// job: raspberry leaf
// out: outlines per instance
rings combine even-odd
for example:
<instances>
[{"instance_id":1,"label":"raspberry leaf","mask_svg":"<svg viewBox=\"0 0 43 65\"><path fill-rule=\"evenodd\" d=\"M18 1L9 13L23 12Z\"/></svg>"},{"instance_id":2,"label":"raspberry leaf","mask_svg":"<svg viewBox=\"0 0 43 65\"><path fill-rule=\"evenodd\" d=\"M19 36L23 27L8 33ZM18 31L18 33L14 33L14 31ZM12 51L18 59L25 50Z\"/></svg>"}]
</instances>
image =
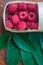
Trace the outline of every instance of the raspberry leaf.
<instances>
[{"instance_id":1,"label":"raspberry leaf","mask_svg":"<svg viewBox=\"0 0 43 65\"><path fill-rule=\"evenodd\" d=\"M41 60L43 60L43 56L41 48L39 42L39 33L35 34L37 33L28 33L30 34L26 33L24 34L14 34L13 38L13 42L15 42L15 43L18 47L26 52L28 52L32 53L38 65L43 65L43 61Z\"/></svg>"},{"instance_id":2,"label":"raspberry leaf","mask_svg":"<svg viewBox=\"0 0 43 65\"><path fill-rule=\"evenodd\" d=\"M12 33L5 33L1 35L0 36L0 49L4 49L2 48L6 47L7 43L8 40L11 34Z\"/></svg>"},{"instance_id":3,"label":"raspberry leaf","mask_svg":"<svg viewBox=\"0 0 43 65\"><path fill-rule=\"evenodd\" d=\"M14 34L12 40L13 38L13 41L18 47L19 48L27 52L31 52L30 53L33 51L37 51L36 50L34 46L30 40L28 40L27 35L28 34L24 35L23 33L21 34Z\"/></svg>"},{"instance_id":4,"label":"raspberry leaf","mask_svg":"<svg viewBox=\"0 0 43 65\"><path fill-rule=\"evenodd\" d=\"M42 32L39 36L39 39L42 50L43 50L43 34Z\"/></svg>"},{"instance_id":5,"label":"raspberry leaf","mask_svg":"<svg viewBox=\"0 0 43 65\"><path fill-rule=\"evenodd\" d=\"M20 50L16 47L16 44L15 46L10 38L8 41L8 43L6 51L6 61L7 65L17 65L21 60L20 54Z\"/></svg>"},{"instance_id":6,"label":"raspberry leaf","mask_svg":"<svg viewBox=\"0 0 43 65\"><path fill-rule=\"evenodd\" d=\"M31 53L33 54L33 55L35 59L38 64L39 65L43 65L43 56L42 52L39 41L39 37L40 33L30 33L28 37L28 38L32 43L33 41L33 44L37 50L37 53L36 51Z\"/></svg>"},{"instance_id":7,"label":"raspberry leaf","mask_svg":"<svg viewBox=\"0 0 43 65\"><path fill-rule=\"evenodd\" d=\"M23 63L23 65L38 65L35 60L32 54L28 53L24 51L20 50L21 51L21 55Z\"/></svg>"}]
</instances>

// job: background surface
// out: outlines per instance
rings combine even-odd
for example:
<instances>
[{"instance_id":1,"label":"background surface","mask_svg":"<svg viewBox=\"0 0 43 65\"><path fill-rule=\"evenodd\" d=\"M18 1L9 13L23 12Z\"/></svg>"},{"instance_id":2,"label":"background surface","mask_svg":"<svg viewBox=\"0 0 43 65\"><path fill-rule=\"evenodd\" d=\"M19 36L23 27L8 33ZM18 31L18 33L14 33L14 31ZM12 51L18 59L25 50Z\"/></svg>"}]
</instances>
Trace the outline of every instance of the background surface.
<instances>
[{"instance_id":1,"label":"background surface","mask_svg":"<svg viewBox=\"0 0 43 65\"><path fill-rule=\"evenodd\" d=\"M0 34L2 34L6 32L8 32L4 29L3 22L3 9L5 5L8 1L15 1L13 0L0 0ZM0 65L6 65L5 58L6 49L2 49L4 50L0 50ZM43 0L23 0L26 1L32 1L39 2L43 2ZM21 61L18 65L22 65ZM17 1L19 0L15 0Z\"/></svg>"}]
</instances>

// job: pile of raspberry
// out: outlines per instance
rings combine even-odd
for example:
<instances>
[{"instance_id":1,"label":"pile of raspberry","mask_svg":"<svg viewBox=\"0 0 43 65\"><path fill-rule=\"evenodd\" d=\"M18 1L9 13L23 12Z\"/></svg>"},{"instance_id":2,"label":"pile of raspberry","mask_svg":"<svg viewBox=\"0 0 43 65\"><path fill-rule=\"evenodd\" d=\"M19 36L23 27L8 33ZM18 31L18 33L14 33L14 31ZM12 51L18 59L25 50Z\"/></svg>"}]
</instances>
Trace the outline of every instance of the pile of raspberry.
<instances>
[{"instance_id":1,"label":"pile of raspberry","mask_svg":"<svg viewBox=\"0 0 43 65\"><path fill-rule=\"evenodd\" d=\"M22 3L13 3L8 5L6 9L6 14L5 19L6 27L11 29L20 30L37 30L38 28L38 5L36 4L30 3L26 4L28 3L20 2Z\"/></svg>"}]
</instances>

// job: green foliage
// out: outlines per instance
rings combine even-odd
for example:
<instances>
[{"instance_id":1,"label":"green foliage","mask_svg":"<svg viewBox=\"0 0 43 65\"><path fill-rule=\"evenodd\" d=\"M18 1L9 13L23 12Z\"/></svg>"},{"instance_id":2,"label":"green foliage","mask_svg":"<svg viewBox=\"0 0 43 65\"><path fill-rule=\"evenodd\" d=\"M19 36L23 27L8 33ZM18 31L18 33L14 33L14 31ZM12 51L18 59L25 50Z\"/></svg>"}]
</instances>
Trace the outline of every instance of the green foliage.
<instances>
[{"instance_id":1,"label":"green foliage","mask_svg":"<svg viewBox=\"0 0 43 65\"><path fill-rule=\"evenodd\" d=\"M30 40L29 41L26 33L26 35L22 34L14 34L12 40L13 38L14 45L15 43L18 47L19 48L27 52L30 52L31 54L31 51L36 51L35 47L34 46Z\"/></svg>"},{"instance_id":2,"label":"green foliage","mask_svg":"<svg viewBox=\"0 0 43 65\"><path fill-rule=\"evenodd\" d=\"M8 39L9 39L9 36L13 33L5 33L1 35L0 36L0 50L6 47Z\"/></svg>"},{"instance_id":3,"label":"green foliage","mask_svg":"<svg viewBox=\"0 0 43 65\"><path fill-rule=\"evenodd\" d=\"M11 40L10 38L8 41L8 43L6 51L6 61L7 65L17 65L21 60L20 53L20 49L19 49L15 46Z\"/></svg>"},{"instance_id":4,"label":"green foliage","mask_svg":"<svg viewBox=\"0 0 43 65\"><path fill-rule=\"evenodd\" d=\"M38 65L35 60L32 54L24 52L25 51L20 50L21 52L21 54L23 65Z\"/></svg>"},{"instance_id":5,"label":"green foliage","mask_svg":"<svg viewBox=\"0 0 43 65\"><path fill-rule=\"evenodd\" d=\"M7 46L6 53L6 61L7 65L17 65L21 60L23 64L24 65L43 65L43 33L17 33L19 34L15 33L17 34L13 33L15 34L11 33L6 33L0 36L0 49L2 49Z\"/></svg>"}]
</instances>

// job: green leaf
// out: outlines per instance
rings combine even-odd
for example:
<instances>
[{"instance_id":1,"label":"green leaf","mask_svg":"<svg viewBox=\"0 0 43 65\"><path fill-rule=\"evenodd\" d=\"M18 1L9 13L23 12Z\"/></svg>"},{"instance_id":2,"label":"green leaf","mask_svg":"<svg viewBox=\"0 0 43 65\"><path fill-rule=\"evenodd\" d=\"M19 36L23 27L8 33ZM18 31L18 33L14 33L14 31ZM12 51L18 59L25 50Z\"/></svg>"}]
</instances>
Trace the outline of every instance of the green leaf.
<instances>
[{"instance_id":1,"label":"green leaf","mask_svg":"<svg viewBox=\"0 0 43 65\"><path fill-rule=\"evenodd\" d=\"M1 35L0 36L0 49L4 49L2 48L6 47L8 39L11 34L12 33L5 33Z\"/></svg>"},{"instance_id":2,"label":"green leaf","mask_svg":"<svg viewBox=\"0 0 43 65\"><path fill-rule=\"evenodd\" d=\"M33 56L31 55L33 54L27 53L21 50L21 55L23 63L23 65L38 65L35 60Z\"/></svg>"},{"instance_id":3,"label":"green leaf","mask_svg":"<svg viewBox=\"0 0 43 65\"><path fill-rule=\"evenodd\" d=\"M40 33L39 38L40 44L43 51L43 33Z\"/></svg>"},{"instance_id":4,"label":"green leaf","mask_svg":"<svg viewBox=\"0 0 43 65\"><path fill-rule=\"evenodd\" d=\"M27 52L30 52L31 54L31 51L36 51L35 47L34 46L30 40L28 40L28 38L26 34L14 34L12 40L13 38L14 45L15 43L18 47L19 48Z\"/></svg>"},{"instance_id":5,"label":"green leaf","mask_svg":"<svg viewBox=\"0 0 43 65\"><path fill-rule=\"evenodd\" d=\"M36 49L39 54L41 54L41 50L39 42L39 33L29 33L28 36L28 38L32 43Z\"/></svg>"},{"instance_id":6,"label":"green leaf","mask_svg":"<svg viewBox=\"0 0 43 65\"><path fill-rule=\"evenodd\" d=\"M43 55L39 55L38 53L33 53L33 55L35 59L38 64L39 65L43 65Z\"/></svg>"},{"instance_id":7,"label":"green leaf","mask_svg":"<svg viewBox=\"0 0 43 65\"><path fill-rule=\"evenodd\" d=\"M9 38L7 47L6 52L6 64L9 65L17 65L21 60L20 54L20 50L15 46L17 45L13 45L13 43L11 39L10 40Z\"/></svg>"},{"instance_id":8,"label":"green leaf","mask_svg":"<svg viewBox=\"0 0 43 65\"><path fill-rule=\"evenodd\" d=\"M43 65L43 60L42 62L43 58L42 51L41 50L39 42L39 33L31 33L28 35L28 39L32 42L33 42L33 44L37 50L38 51L32 52L32 53L34 57L38 64L39 65Z\"/></svg>"}]
</instances>

